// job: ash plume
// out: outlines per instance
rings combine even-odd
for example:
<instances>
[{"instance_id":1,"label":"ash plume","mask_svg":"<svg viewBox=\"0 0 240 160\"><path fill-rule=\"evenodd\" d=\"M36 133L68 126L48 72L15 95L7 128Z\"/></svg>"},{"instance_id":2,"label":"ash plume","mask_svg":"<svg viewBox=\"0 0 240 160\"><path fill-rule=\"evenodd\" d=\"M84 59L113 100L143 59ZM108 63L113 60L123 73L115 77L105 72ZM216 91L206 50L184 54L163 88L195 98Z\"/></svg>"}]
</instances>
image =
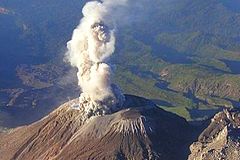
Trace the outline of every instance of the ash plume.
<instances>
[{"instance_id":1,"label":"ash plume","mask_svg":"<svg viewBox=\"0 0 240 160\"><path fill-rule=\"evenodd\" d=\"M74 31L71 40L67 44L68 51L66 55L68 60L72 66L77 67L78 71L77 75L78 79L78 83L82 91L77 108L85 110L87 114L92 114L96 115L102 114L109 113L116 110L122 106L124 99L124 97L120 89L111 81L112 71L111 67L108 63L110 56L114 53L115 47L115 26L114 21L116 17L114 14L114 10L119 6L126 5L127 1L125 0L111 1L113 0L103 0L101 1L93 1L86 3L82 10L83 16L78 27Z\"/></svg>"}]
</instances>

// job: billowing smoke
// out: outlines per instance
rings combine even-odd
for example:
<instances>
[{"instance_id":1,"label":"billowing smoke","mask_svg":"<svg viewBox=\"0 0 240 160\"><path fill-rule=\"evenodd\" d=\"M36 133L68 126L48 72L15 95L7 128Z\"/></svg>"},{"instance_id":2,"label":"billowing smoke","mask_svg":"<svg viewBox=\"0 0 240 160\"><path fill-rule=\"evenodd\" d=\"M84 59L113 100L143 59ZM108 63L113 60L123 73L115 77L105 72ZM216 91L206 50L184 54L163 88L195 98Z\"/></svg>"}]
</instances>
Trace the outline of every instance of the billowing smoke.
<instances>
[{"instance_id":1,"label":"billowing smoke","mask_svg":"<svg viewBox=\"0 0 240 160\"><path fill-rule=\"evenodd\" d=\"M78 27L74 30L72 38L67 44L68 51L67 54L67 58L73 67L77 67L78 71L77 75L78 77L78 83L82 91L79 100L79 109L83 109L89 114L93 114L95 115L109 113L116 110L121 107L124 100L124 96L118 87L111 82L112 71L111 67L108 63L109 58L113 53L115 49L115 34L114 36L115 28L114 20L116 16L113 11L119 6L120 7L126 4L126 0L120 0L116 1L110 0L104 0L100 1L94 1L86 3L82 11L83 13L83 17Z\"/></svg>"}]
</instances>

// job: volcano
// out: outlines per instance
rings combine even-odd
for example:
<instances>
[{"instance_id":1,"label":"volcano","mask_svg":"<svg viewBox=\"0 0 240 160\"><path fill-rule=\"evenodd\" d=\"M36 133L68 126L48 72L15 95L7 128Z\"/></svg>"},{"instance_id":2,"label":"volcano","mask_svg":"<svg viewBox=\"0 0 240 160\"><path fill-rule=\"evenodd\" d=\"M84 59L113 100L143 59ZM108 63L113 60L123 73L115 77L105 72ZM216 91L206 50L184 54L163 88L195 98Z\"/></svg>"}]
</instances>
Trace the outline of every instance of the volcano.
<instances>
[{"instance_id":1,"label":"volcano","mask_svg":"<svg viewBox=\"0 0 240 160\"><path fill-rule=\"evenodd\" d=\"M57 109L42 119L30 125L17 128L0 134L0 150L1 160L46 160L50 159L63 160L84 160L105 159L109 160L114 159L122 160L129 159L158 159L163 160L186 159L187 155L187 142L189 137L187 133L191 133L189 125L185 119L159 108L151 101L143 98L130 95L125 95L126 98L123 109L110 114L86 117L84 111L80 109L74 109L73 104L79 101L76 99L68 102L62 105Z\"/></svg>"}]
</instances>

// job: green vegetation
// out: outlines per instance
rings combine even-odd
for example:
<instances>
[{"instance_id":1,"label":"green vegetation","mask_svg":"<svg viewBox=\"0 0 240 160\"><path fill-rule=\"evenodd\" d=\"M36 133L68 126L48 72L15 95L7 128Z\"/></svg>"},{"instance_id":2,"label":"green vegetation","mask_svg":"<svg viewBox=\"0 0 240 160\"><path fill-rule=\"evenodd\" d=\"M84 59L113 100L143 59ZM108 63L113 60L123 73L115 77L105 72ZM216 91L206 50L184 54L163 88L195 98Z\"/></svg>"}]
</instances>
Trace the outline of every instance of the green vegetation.
<instances>
[{"instance_id":1,"label":"green vegetation","mask_svg":"<svg viewBox=\"0 0 240 160\"><path fill-rule=\"evenodd\" d=\"M154 100L158 105L166 110L176 113L190 120L200 120L208 118L223 108L238 107L239 103L240 89L240 84L239 80L240 76L232 72L230 67L224 61L224 59L233 60L240 60L240 55L238 51L240 48L240 44L233 37L229 36L205 33L200 31L181 32L162 32L150 40L143 39L130 29L125 29L126 33L122 33L120 37L123 44L114 58L114 62L117 64L117 71L115 79L116 83L120 85L124 92L146 97ZM164 85L159 87L158 82L164 83ZM176 55L181 57L176 59ZM140 34L145 32L141 30Z\"/></svg>"},{"instance_id":2,"label":"green vegetation","mask_svg":"<svg viewBox=\"0 0 240 160\"><path fill-rule=\"evenodd\" d=\"M204 57L222 59L229 59L236 60L236 59L240 60L240 56L238 51L240 50L240 43L233 39L228 37L222 36L205 34L200 32L191 32L189 33L174 33L176 34L168 33L162 33L158 35L156 39L158 43L161 43L171 48L173 48L180 53L185 54L192 55L196 55L199 57Z\"/></svg>"},{"instance_id":3,"label":"green vegetation","mask_svg":"<svg viewBox=\"0 0 240 160\"><path fill-rule=\"evenodd\" d=\"M239 2L236 0L230 2L225 0L211 0L207 1L199 0L160 0L147 1L141 0L138 3L144 2L148 4L142 10L141 6L134 11L135 17L119 26L117 34L117 40L116 52L113 56L112 62L116 65L116 72L114 80L122 89L126 93L142 96L153 100L158 106L170 111L178 114L190 120L199 120L208 118L221 109L225 107L238 107L240 104L239 100L240 94L240 71L238 71L240 64L240 21ZM67 4L65 0L56 0L45 2L40 1L24 0L20 2L17 0L1 0L0 5L14 11L14 15L7 17L1 17L5 22L11 26L10 30L17 34L17 42L23 48L17 47L7 46L11 52L7 51L3 51L5 58L7 54L10 60L14 57L34 57L29 60L25 60L17 61L11 72L15 73L17 65L26 64L31 67L16 71L22 71L19 76L24 82L29 81L23 86L17 84L15 79L11 78L16 88L36 86L42 89L40 94L46 94L44 87L48 88L48 84L55 85L59 77L62 77L63 70L67 67L63 65L62 61L66 43L71 37L72 31L79 22L81 15L81 8L86 1L71 0ZM0 33L11 40L16 38L6 33L6 25L2 22ZM0 79L4 87L9 80L9 76L4 79ZM47 64L51 66L57 65L56 69L35 64ZM58 94L65 95L64 90ZM34 58L39 61L33 63ZM75 93L71 95L79 96ZM7 44L3 41L1 44Z\"/></svg>"}]
</instances>

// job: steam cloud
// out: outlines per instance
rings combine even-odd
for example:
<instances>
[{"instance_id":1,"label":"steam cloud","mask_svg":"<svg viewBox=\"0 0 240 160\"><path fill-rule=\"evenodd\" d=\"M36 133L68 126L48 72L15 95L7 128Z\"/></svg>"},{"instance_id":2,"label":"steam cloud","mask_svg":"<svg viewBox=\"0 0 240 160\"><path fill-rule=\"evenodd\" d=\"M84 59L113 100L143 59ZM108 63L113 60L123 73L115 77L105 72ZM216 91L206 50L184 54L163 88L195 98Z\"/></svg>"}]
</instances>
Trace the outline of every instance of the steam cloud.
<instances>
[{"instance_id":1,"label":"steam cloud","mask_svg":"<svg viewBox=\"0 0 240 160\"><path fill-rule=\"evenodd\" d=\"M120 90L116 85L111 82L112 71L111 67L108 63L108 60L113 53L115 49L115 34L114 36L115 28L113 16L115 20L114 11L118 6L122 6L126 4L128 0L120 0L116 1L110 0L102 0L101 2L93 1L86 3L82 10L83 16L78 27L74 30L72 38L67 44L68 51L67 54L67 58L71 65L78 68L78 83L81 88L82 92L79 98L79 109L83 109L89 114L102 114L109 113L116 110L122 106L124 100L124 96Z\"/></svg>"}]
</instances>

